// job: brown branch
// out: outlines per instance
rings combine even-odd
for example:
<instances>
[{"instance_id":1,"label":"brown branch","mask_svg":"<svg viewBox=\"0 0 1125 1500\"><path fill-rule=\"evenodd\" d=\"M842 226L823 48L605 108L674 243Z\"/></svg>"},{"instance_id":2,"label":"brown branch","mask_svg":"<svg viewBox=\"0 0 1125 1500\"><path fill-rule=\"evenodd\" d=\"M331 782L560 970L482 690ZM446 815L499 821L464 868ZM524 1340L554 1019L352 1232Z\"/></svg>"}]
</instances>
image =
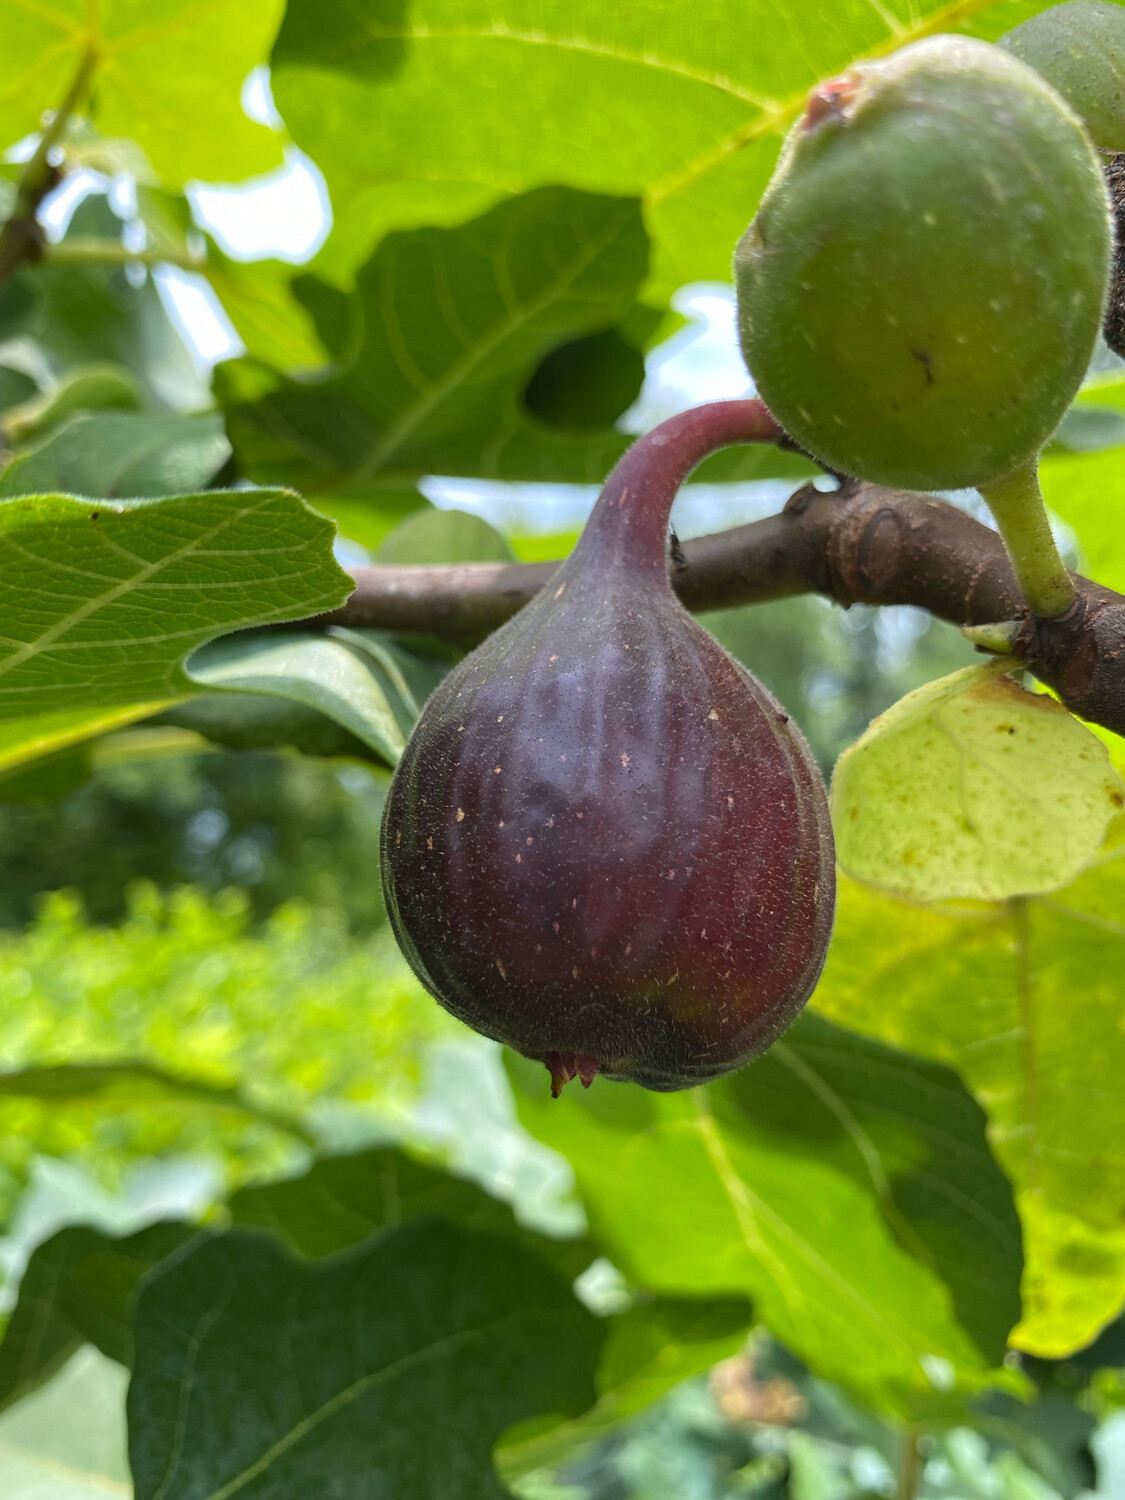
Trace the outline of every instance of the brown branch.
<instances>
[{"instance_id":1,"label":"brown branch","mask_svg":"<svg viewBox=\"0 0 1125 1500\"><path fill-rule=\"evenodd\" d=\"M59 175L50 160L50 155L87 88L98 60L96 52L90 47L83 54L64 98L42 130L36 148L24 167L19 180L16 203L10 218L0 228L0 282L12 274L22 265L42 258L45 246L43 231L37 216L42 201L58 183Z\"/></svg>"},{"instance_id":2,"label":"brown branch","mask_svg":"<svg viewBox=\"0 0 1125 1500\"><path fill-rule=\"evenodd\" d=\"M780 515L683 544L685 564L674 571L674 587L687 608L698 612L814 592L843 604L910 604L959 625L1015 620L1022 624L1016 648L1036 675L1054 688L1074 712L1125 735L1125 597L1076 576L1078 599L1067 615L1052 621L1033 621L1023 602L999 535L937 498L854 483L838 493L824 494L807 485L794 495ZM476 643L522 607L551 577L555 564L466 564L443 566L357 568L356 591L342 609L317 621L425 634L462 646Z\"/></svg>"}]
</instances>

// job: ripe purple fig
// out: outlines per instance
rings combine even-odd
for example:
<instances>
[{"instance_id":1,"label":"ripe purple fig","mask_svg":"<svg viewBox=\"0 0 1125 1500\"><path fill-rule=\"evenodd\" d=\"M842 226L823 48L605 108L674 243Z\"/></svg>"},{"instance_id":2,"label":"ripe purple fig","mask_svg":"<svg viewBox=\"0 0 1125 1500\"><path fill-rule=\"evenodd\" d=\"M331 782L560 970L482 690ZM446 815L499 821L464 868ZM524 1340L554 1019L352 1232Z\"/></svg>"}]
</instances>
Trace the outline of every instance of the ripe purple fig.
<instances>
[{"instance_id":1,"label":"ripe purple fig","mask_svg":"<svg viewBox=\"0 0 1125 1500\"><path fill-rule=\"evenodd\" d=\"M475 1029L547 1064L555 1093L573 1076L588 1084L596 1073L661 1091L690 1087L735 1068L762 1052L797 1015L821 973L835 900L833 847L823 782L802 736L771 695L686 613L669 586L668 515L679 483L708 452L731 443L776 438L778 429L759 402L729 402L685 412L640 440L612 472L576 550L537 598L461 662L430 697L396 772L383 819L382 852L385 895L394 931L417 976L441 1004Z\"/></svg>"}]
</instances>

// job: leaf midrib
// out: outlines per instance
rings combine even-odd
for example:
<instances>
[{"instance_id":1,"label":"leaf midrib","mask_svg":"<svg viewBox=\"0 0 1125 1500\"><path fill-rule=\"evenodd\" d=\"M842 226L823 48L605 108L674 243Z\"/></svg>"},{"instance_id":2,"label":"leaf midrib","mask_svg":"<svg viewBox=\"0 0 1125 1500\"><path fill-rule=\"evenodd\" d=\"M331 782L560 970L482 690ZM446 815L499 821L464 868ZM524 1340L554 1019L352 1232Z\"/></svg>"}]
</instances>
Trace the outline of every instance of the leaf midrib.
<instances>
[{"instance_id":1,"label":"leaf midrib","mask_svg":"<svg viewBox=\"0 0 1125 1500\"><path fill-rule=\"evenodd\" d=\"M469 377L477 367L518 330L526 325L555 302L572 287L577 279L618 236L623 228L623 219L616 218L605 232L586 244L581 253L569 264L565 274L560 272L536 299L518 305L483 339L449 367L443 377L429 386L372 447L367 457L347 478L350 486L371 477L379 471L431 412ZM498 278L501 266L494 265Z\"/></svg>"},{"instance_id":2,"label":"leaf midrib","mask_svg":"<svg viewBox=\"0 0 1125 1500\"><path fill-rule=\"evenodd\" d=\"M702 1090L696 1089L691 1092L696 1112L694 1123L733 1211L748 1250L772 1272L779 1283L788 1282L798 1304L808 1313L808 1303L783 1260L772 1252L763 1240L754 1219L756 1212L768 1215L781 1235L807 1260L815 1265L828 1283L836 1285L844 1296L870 1319L872 1325L884 1329L889 1340L913 1349L915 1329L892 1319L862 1296L858 1288L836 1268L819 1256L788 1222L753 1193L731 1162L706 1096Z\"/></svg>"},{"instance_id":3,"label":"leaf midrib","mask_svg":"<svg viewBox=\"0 0 1125 1500\"><path fill-rule=\"evenodd\" d=\"M223 516L221 520L172 553L163 555L56 621L51 627L0 662L0 677L50 646L71 628L124 595L142 586L149 579L170 565L190 555L237 521L252 515L274 500L274 493L268 492L256 504L239 508Z\"/></svg>"},{"instance_id":4,"label":"leaf midrib","mask_svg":"<svg viewBox=\"0 0 1125 1500\"><path fill-rule=\"evenodd\" d=\"M787 129L803 105L815 80L779 101L751 92L724 75L713 75L686 64L677 64L657 55L599 43L583 37L554 37L544 32L524 31L494 23L491 27L469 26L443 28L430 26L364 27L369 41L437 42L452 39L511 42L585 53L678 76L716 90L760 110L760 114L731 133L691 163L651 187L645 198L657 204L681 191L758 138ZM847 66L884 57L899 48L958 25L993 7L998 0L950 0L927 16L906 24L900 23L876 0L870 0L871 7L887 30L887 36L875 46L852 57ZM361 49L354 45L339 52L340 57L350 56Z\"/></svg>"},{"instance_id":5,"label":"leaf midrib","mask_svg":"<svg viewBox=\"0 0 1125 1500\"><path fill-rule=\"evenodd\" d=\"M522 1309L483 1325L463 1329L407 1354L378 1370L369 1372L342 1389L303 1418L240 1473L200 1500L227 1500L267 1470L308 1435L337 1413L371 1390L389 1382L411 1368L457 1349L466 1344L492 1338L510 1325L517 1324L528 1315L529 1309ZM165 1484L152 1500L161 1500L175 1472L170 1469Z\"/></svg>"}]
</instances>

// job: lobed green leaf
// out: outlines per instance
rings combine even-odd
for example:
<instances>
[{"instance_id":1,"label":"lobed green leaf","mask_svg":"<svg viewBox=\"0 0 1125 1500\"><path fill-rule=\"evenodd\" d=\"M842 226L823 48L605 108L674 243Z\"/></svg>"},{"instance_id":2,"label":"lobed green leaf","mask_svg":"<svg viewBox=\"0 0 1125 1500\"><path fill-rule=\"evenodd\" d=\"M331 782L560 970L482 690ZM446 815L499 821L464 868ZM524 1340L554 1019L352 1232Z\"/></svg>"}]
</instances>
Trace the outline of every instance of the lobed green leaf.
<instances>
[{"instance_id":1,"label":"lobed green leaf","mask_svg":"<svg viewBox=\"0 0 1125 1500\"><path fill-rule=\"evenodd\" d=\"M250 7L231 0L200 6L189 0L155 0L141 8L127 0L105 0L93 7L84 0L58 0L52 6L18 3L5 6L0 14L0 55L8 60L0 90L0 138L7 144L39 128L43 112L59 107L84 59L92 57L90 111L103 135L132 137L163 180L176 185L194 177L232 181L279 164L279 139L247 117L241 109L241 87L251 69L264 62L282 12L281 0L264 0Z\"/></svg>"},{"instance_id":2,"label":"lobed green leaf","mask_svg":"<svg viewBox=\"0 0 1125 1500\"><path fill-rule=\"evenodd\" d=\"M215 1499L245 1489L282 1500L328 1489L342 1500L426 1500L443 1491L465 1500L498 1500L502 1493L490 1452L505 1427L541 1413L575 1414L594 1401L593 1376L603 1331L555 1273L531 1254L506 1240L430 1220L410 1223L328 1261L300 1264L264 1235L240 1229L190 1248L144 1282L135 1304L135 1365L129 1395L130 1450L138 1500L177 1492Z\"/></svg>"},{"instance_id":3,"label":"lobed green leaf","mask_svg":"<svg viewBox=\"0 0 1125 1500\"><path fill-rule=\"evenodd\" d=\"M297 618L336 606L346 598L352 582L331 557L333 527L292 494L273 490L220 491L145 502L84 501L53 494L0 502L0 577L8 607L6 637L0 644L0 720L174 698L194 689L182 661L191 650L214 637L241 627Z\"/></svg>"},{"instance_id":4,"label":"lobed green leaf","mask_svg":"<svg viewBox=\"0 0 1125 1500\"><path fill-rule=\"evenodd\" d=\"M627 444L608 419L589 431L553 427L532 415L523 395L543 359L560 345L580 335L616 324L629 312L647 265L647 242L636 201L545 188L503 204L458 228L413 230L386 238L362 270L350 299L305 277L294 288L313 313L321 337L341 364L340 373L318 381L284 379L238 363L219 367L219 392L227 409L229 434L244 471L260 482L291 484L309 493L371 492L378 482L395 487L428 473L599 482Z\"/></svg>"},{"instance_id":5,"label":"lobed green leaf","mask_svg":"<svg viewBox=\"0 0 1125 1500\"><path fill-rule=\"evenodd\" d=\"M291 0L271 58L275 99L295 138L323 169L338 213L334 232L320 260L333 277L345 281L387 230L422 223L456 223L510 193L558 182L592 192L641 197L656 251L649 291L661 300L687 281L729 280L732 248L753 215L787 129L800 112L809 89L863 57L882 55L924 35L967 28L994 37L1037 5L996 5L993 0L893 0L888 4L857 0L710 0L703 11L644 0L624 10L589 0L365 0L326 16L315 0Z\"/></svg>"},{"instance_id":6,"label":"lobed green leaf","mask_svg":"<svg viewBox=\"0 0 1125 1500\"><path fill-rule=\"evenodd\" d=\"M677 1295L749 1295L765 1325L814 1368L888 1409L910 1412L962 1382L970 1387L1001 1359L1008 1330L1019 1315L1020 1241L1010 1191L985 1142L983 1117L951 1070L884 1048L808 1015L760 1061L708 1089L666 1096L602 1089L553 1107L532 1064L510 1057L521 1120L571 1162L593 1227L615 1260L642 1286Z\"/></svg>"},{"instance_id":7,"label":"lobed green leaf","mask_svg":"<svg viewBox=\"0 0 1125 1500\"><path fill-rule=\"evenodd\" d=\"M1018 1347L1054 1359L1083 1347L1119 1309L1125 1294L1125 1237L1119 1211L1125 1196L1125 1165L1117 1144L1125 1130L1125 1097L1119 1084L1125 1065L1125 1035L1120 1024L1120 974L1125 957L1125 826L1121 824L1098 863L1062 891L1000 905L950 912L913 906L842 883L835 939L814 1003L822 1015L958 1069L987 1115L989 1140L1017 1195L1027 1261L1023 1284L1023 1318L1011 1336Z\"/></svg>"}]
</instances>

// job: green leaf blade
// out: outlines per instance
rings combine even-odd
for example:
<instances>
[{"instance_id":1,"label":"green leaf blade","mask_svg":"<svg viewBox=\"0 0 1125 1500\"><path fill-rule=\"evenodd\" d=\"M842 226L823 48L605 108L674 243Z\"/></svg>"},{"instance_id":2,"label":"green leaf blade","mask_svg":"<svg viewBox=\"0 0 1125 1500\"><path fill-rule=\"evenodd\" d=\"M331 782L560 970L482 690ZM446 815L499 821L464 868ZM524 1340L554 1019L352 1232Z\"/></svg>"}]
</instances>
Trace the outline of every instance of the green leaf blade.
<instances>
[{"instance_id":1,"label":"green leaf blade","mask_svg":"<svg viewBox=\"0 0 1125 1500\"><path fill-rule=\"evenodd\" d=\"M620 322L629 313L647 266L647 241L637 201L546 188L508 201L459 228L406 231L385 239L359 274L353 301L354 325L364 331L359 346L339 374L320 382L280 380L255 400L240 399L245 367L219 373L232 441L245 471L264 483L290 483L311 493L414 480L427 473L600 482L628 442L608 421L589 431L564 431L536 419L525 405L524 392L544 358L560 345Z\"/></svg>"},{"instance_id":2,"label":"green leaf blade","mask_svg":"<svg viewBox=\"0 0 1125 1500\"><path fill-rule=\"evenodd\" d=\"M260 693L290 699L329 717L360 740L391 768L401 756L411 718L369 663L343 643L328 636L292 632L221 641L199 653L188 667L193 680L212 689Z\"/></svg>"},{"instance_id":3,"label":"green leaf blade","mask_svg":"<svg viewBox=\"0 0 1125 1500\"><path fill-rule=\"evenodd\" d=\"M415 1218L437 1217L469 1229L518 1239L572 1279L588 1266L595 1252L585 1239L551 1239L519 1226L509 1206L472 1182L413 1158L400 1149L383 1146L348 1155L320 1158L304 1175L240 1189L230 1201L229 1210L233 1224L268 1230L299 1255L311 1258L329 1256Z\"/></svg>"},{"instance_id":4,"label":"green leaf blade","mask_svg":"<svg viewBox=\"0 0 1125 1500\"><path fill-rule=\"evenodd\" d=\"M94 498L122 499L193 493L206 487L231 454L218 413L188 416L142 413L77 415L31 450L16 456L0 475L0 498L58 492Z\"/></svg>"},{"instance_id":5,"label":"green leaf blade","mask_svg":"<svg viewBox=\"0 0 1125 1500\"><path fill-rule=\"evenodd\" d=\"M1000 1361L1007 1331L1019 1313L1020 1243L1010 1192L985 1143L983 1119L952 1073L905 1054L872 1049L869 1042L806 1017L790 1030L782 1046L726 1081L686 1095L574 1099L565 1112L551 1107L530 1068L511 1058L521 1118L531 1131L570 1160L593 1226L613 1257L641 1286L674 1295L749 1295L766 1325L813 1367L879 1405L906 1413L942 1396L942 1380L972 1388Z\"/></svg>"},{"instance_id":6,"label":"green leaf blade","mask_svg":"<svg viewBox=\"0 0 1125 1500\"><path fill-rule=\"evenodd\" d=\"M6 143L39 128L43 111L58 107L85 56L93 54L94 95L90 110L104 136L125 135L136 140L158 174L176 186L193 177L233 180L277 166L281 154L279 138L244 115L239 94L248 71L264 62L282 14L281 0L246 6L231 0L200 6L192 0L164 0L139 8L125 0L110 0L91 8L81 0L62 0L51 6L17 4L5 7L0 20L0 56L29 60L30 66L10 69L0 96L0 135Z\"/></svg>"},{"instance_id":7,"label":"green leaf blade","mask_svg":"<svg viewBox=\"0 0 1125 1500\"><path fill-rule=\"evenodd\" d=\"M143 1285L136 1304L136 1359L129 1397L131 1459L139 1500L180 1492L214 1500L243 1491L279 1500L330 1487L343 1500L426 1500L443 1490L468 1500L498 1500L502 1493L489 1450L506 1426L541 1413L575 1414L594 1400L593 1371L603 1332L562 1281L533 1257L504 1241L421 1220L330 1261L303 1267L255 1231L234 1231L189 1250Z\"/></svg>"},{"instance_id":8,"label":"green leaf blade","mask_svg":"<svg viewBox=\"0 0 1125 1500\"><path fill-rule=\"evenodd\" d=\"M839 864L852 878L907 899L928 901L958 899L993 900L1056 889L1074 879L1095 857L1109 825L1125 803L1125 791L1103 744L1050 696L1028 693L990 666L972 666L916 690L874 720L863 736L841 756L832 781L832 811Z\"/></svg>"},{"instance_id":9,"label":"green leaf blade","mask_svg":"<svg viewBox=\"0 0 1125 1500\"><path fill-rule=\"evenodd\" d=\"M1125 1295L1125 1238L1119 1216L1125 1177L1117 1142L1125 1128L1125 1101L1119 1083L1125 1060L1118 977L1125 959L1125 849L1118 840L1094 866L1064 891L964 913L925 909L842 882L836 935L814 1003L819 1012L844 1025L956 1067L987 1115L989 1140L1014 1189L1024 1235L1023 1315L1011 1338L1017 1348L1058 1359L1085 1345L1118 1310Z\"/></svg>"},{"instance_id":10,"label":"green leaf blade","mask_svg":"<svg viewBox=\"0 0 1125 1500\"><path fill-rule=\"evenodd\" d=\"M454 194L463 214L545 183L563 183L586 191L641 196L657 248L648 291L661 298L688 281L729 280L731 249L752 216L787 130L813 87L864 57L883 54L921 36L952 29L1003 31L989 4L873 5L864 0L810 6L797 0L715 0L703 26L690 10L648 0L622 11L590 1L544 0L531 11L519 0L416 0L408 6L368 3L326 19L314 0L295 0L289 6L272 57L275 98L295 138L323 169L339 214L329 251L333 273L344 280L389 229L434 221Z\"/></svg>"},{"instance_id":11,"label":"green leaf blade","mask_svg":"<svg viewBox=\"0 0 1125 1500\"><path fill-rule=\"evenodd\" d=\"M84 1225L65 1228L35 1248L21 1280L19 1298L0 1345L0 1411L8 1407L50 1379L85 1341L92 1343L104 1354L122 1364L131 1363L130 1298L141 1277L195 1234L191 1225L162 1221L118 1240Z\"/></svg>"},{"instance_id":12,"label":"green leaf blade","mask_svg":"<svg viewBox=\"0 0 1125 1500\"><path fill-rule=\"evenodd\" d=\"M50 495L0 502L0 574L9 608L7 638L0 649L0 719L177 697L194 689L181 661L196 645L238 628L296 618L335 607L347 597L352 582L332 558L333 526L292 493L247 489L132 503L91 502Z\"/></svg>"}]
</instances>

